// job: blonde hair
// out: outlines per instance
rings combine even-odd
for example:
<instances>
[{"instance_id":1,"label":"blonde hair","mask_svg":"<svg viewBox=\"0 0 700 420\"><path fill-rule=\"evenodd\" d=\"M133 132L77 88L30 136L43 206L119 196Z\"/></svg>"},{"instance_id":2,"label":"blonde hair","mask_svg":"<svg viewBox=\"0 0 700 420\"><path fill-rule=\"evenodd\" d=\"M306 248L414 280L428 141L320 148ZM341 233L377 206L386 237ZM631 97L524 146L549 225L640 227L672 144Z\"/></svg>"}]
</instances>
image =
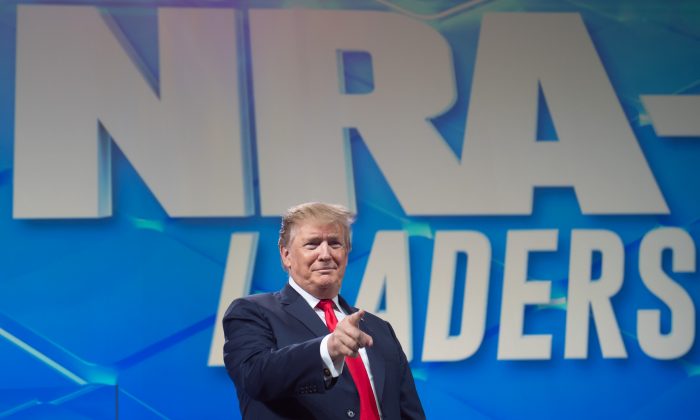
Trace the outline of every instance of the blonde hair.
<instances>
[{"instance_id":1,"label":"blonde hair","mask_svg":"<svg viewBox=\"0 0 700 420\"><path fill-rule=\"evenodd\" d=\"M278 244L280 248L288 246L292 239L292 232L295 227L303 221L312 220L340 225L344 231L344 238L347 249L349 252L351 247L350 234L350 226L354 220L354 216L348 209L341 205L318 202L309 202L294 206L288 209L282 218Z\"/></svg>"}]
</instances>

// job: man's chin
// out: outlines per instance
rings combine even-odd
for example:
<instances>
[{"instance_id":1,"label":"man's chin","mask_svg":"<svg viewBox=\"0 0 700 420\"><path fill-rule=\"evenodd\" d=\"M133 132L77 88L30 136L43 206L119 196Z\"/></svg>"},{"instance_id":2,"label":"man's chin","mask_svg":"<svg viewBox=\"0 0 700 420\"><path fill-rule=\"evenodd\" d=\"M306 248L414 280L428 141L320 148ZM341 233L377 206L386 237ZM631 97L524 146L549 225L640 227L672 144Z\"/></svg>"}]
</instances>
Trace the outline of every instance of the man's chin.
<instances>
[{"instance_id":1,"label":"man's chin","mask_svg":"<svg viewBox=\"0 0 700 420\"><path fill-rule=\"evenodd\" d=\"M318 286L323 289L333 287L338 283L336 273L323 274L319 273L316 277Z\"/></svg>"},{"instance_id":2,"label":"man's chin","mask_svg":"<svg viewBox=\"0 0 700 420\"><path fill-rule=\"evenodd\" d=\"M319 295L323 295L316 297L323 298L333 298L339 293L340 283L335 275L319 275L316 280L315 285Z\"/></svg>"}]
</instances>

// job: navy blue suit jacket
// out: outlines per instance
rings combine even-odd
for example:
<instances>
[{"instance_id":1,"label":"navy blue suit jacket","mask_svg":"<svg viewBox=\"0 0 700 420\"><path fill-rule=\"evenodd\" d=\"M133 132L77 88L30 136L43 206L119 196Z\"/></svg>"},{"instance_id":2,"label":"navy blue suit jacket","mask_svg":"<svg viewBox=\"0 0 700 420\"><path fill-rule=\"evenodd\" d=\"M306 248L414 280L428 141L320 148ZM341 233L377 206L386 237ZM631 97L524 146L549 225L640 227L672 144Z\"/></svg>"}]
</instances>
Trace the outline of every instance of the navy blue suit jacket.
<instances>
[{"instance_id":1,"label":"navy blue suit jacket","mask_svg":"<svg viewBox=\"0 0 700 420\"><path fill-rule=\"evenodd\" d=\"M323 337L329 333L321 319L302 297L291 286L287 285L279 292L254 295L235 300L228 309L223 320L226 342L224 346L224 359L227 370L235 385L243 419L338 419L359 418L359 397L349 372L345 368L339 378L329 383L324 375L324 365L320 355L320 344ZM406 358L390 324L367 312L359 327L373 338L373 347L366 348L379 405L384 419L424 419L425 417ZM339 298L340 303L347 314L358 311Z\"/></svg>"}]
</instances>

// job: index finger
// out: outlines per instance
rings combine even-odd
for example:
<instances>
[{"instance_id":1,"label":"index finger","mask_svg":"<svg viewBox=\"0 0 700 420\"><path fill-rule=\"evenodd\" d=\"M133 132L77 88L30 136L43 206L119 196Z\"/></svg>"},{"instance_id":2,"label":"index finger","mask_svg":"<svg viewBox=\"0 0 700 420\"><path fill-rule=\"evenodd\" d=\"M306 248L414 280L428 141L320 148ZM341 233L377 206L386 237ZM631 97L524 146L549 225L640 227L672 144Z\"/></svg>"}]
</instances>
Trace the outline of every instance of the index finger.
<instances>
[{"instance_id":1,"label":"index finger","mask_svg":"<svg viewBox=\"0 0 700 420\"><path fill-rule=\"evenodd\" d=\"M361 309L361 310L351 314L346 317L351 324L352 325L358 328L359 322L363 317L365 315L365 311Z\"/></svg>"}]
</instances>

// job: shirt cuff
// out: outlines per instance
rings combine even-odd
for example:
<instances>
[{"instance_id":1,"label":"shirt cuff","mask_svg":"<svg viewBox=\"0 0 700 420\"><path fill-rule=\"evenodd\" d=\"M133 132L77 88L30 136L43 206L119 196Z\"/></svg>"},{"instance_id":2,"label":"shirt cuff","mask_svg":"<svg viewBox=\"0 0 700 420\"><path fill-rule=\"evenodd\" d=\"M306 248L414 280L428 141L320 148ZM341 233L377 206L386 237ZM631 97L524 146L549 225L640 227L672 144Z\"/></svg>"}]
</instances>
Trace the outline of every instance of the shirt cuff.
<instances>
[{"instance_id":1,"label":"shirt cuff","mask_svg":"<svg viewBox=\"0 0 700 420\"><path fill-rule=\"evenodd\" d=\"M345 358L341 358L340 362L338 364L334 364L328 350L327 344L331 334L327 334L322 340L320 346L320 351L321 357L324 363L325 367L329 369L333 378L337 378L343 372L344 362Z\"/></svg>"}]
</instances>

